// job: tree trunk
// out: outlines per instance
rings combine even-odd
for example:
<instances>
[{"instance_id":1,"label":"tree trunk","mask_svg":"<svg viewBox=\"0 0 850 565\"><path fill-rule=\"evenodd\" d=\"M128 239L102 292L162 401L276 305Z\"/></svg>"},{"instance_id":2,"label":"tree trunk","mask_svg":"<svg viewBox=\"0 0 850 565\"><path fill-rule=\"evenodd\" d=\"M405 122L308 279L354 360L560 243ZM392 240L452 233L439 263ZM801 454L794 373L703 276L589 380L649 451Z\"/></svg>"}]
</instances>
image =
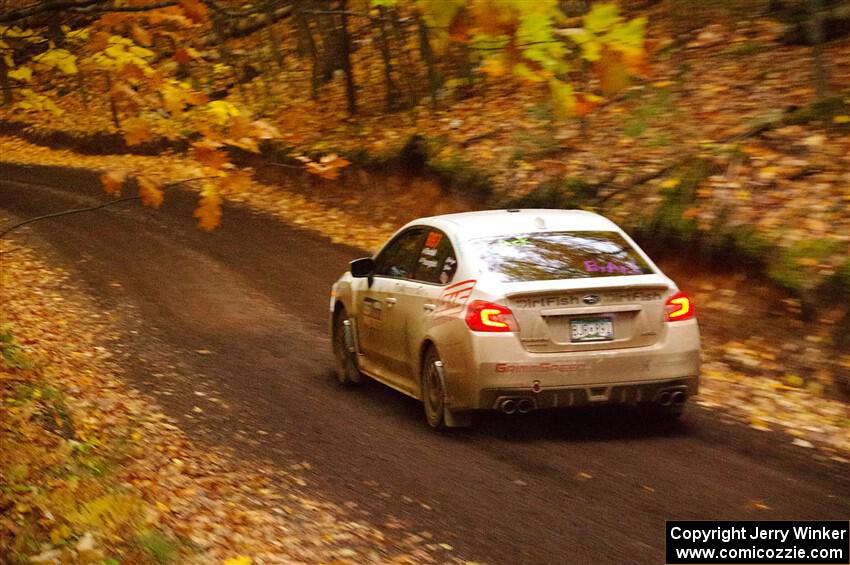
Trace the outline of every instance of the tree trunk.
<instances>
[{"instance_id":1,"label":"tree trunk","mask_svg":"<svg viewBox=\"0 0 850 565\"><path fill-rule=\"evenodd\" d=\"M420 14L416 14L416 20L419 37L420 51L422 58L425 63L427 72L429 92L431 100L432 109L436 109L437 105L437 93L438 83L435 69L433 52L430 45L427 26Z\"/></svg>"},{"instance_id":2,"label":"tree trunk","mask_svg":"<svg viewBox=\"0 0 850 565\"><path fill-rule=\"evenodd\" d=\"M813 79L815 86L817 98L821 100L827 96L828 92L828 75L824 58L822 46L824 40L823 15L823 4L822 0L809 0L810 18L808 24L808 33L812 46L812 69Z\"/></svg>"},{"instance_id":3,"label":"tree trunk","mask_svg":"<svg viewBox=\"0 0 850 565\"><path fill-rule=\"evenodd\" d=\"M121 131L121 125L118 113L117 105L114 97L112 93L112 82L111 75L107 71L105 75L108 94L110 111L113 123L118 130Z\"/></svg>"},{"instance_id":4,"label":"tree trunk","mask_svg":"<svg viewBox=\"0 0 850 565\"><path fill-rule=\"evenodd\" d=\"M393 68L389 42L384 21L385 11L382 6L379 9L380 18L378 22L379 34L379 47L382 57L384 65L384 73L386 88L386 107L387 111L391 111L395 108L399 95L398 89L393 79Z\"/></svg>"},{"instance_id":5,"label":"tree trunk","mask_svg":"<svg viewBox=\"0 0 850 565\"><path fill-rule=\"evenodd\" d=\"M318 99L319 73L319 55L316 43L308 20L299 5L296 11L296 21L299 31L299 42L303 41L311 60L311 97L314 101Z\"/></svg>"},{"instance_id":6,"label":"tree trunk","mask_svg":"<svg viewBox=\"0 0 850 565\"><path fill-rule=\"evenodd\" d=\"M8 68L4 58L0 56L0 88L2 88L3 106L10 105L13 101L11 85L8 75Z\"/></svg>"},{"instance_id":7,"label":"tree trunk","mask_svg":"<svg viewBox=\"0 0 850 565\"><path fill-rule=\"evenodd\" d=\"M407 48L406 33L400 21L398 9L393 7L392 12L392 27L394 32L394 36L399 48L402 59L402 68L398 71L403 81L408 92L408 102L410 106L415 106L419 96L419 90L416 86L411 74L416 67Z\"/></svg>"},{"instance_id":8,"label":"tree trunk","mask_svg":"<svg viewBox=\"0 0 850 565\"><path fill-rule=\"evenodd\" d=\"M274 29L275 18L273 1L269 1L265 7L265 13L268 23L268 32L271 51L278 70L282 69L283 65L283 56L280 47L279 39Z\"/></svg>"},{"instance_id":9,"label":"tree trunk","mask_svg":"<svg viewBox=\"0 0 850 565\"><path fill-rule=\"evenodd\" d=\"M357 103L356 88L351 61L351 44L348 27L347 0L340 0L341 22L341 56L342 68L345 75L346 85L346 94L349 113L353 116L357 114Z\"/></svg>"}]
</instances>

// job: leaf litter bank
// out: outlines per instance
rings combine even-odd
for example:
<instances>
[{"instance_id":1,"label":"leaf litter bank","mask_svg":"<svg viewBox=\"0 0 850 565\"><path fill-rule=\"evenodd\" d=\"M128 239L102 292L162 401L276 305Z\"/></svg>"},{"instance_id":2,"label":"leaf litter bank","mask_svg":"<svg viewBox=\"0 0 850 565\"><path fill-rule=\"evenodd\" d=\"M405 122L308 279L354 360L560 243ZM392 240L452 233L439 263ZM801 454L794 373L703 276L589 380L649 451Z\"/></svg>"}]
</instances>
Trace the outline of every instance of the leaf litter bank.
<instances>
[{"instance_id":1,"label":"leaf litter bank","mask_svg":"<svg viewBox=\"0 0 850 565\"><path fill-rule=\"evenodd\" d=\"M441 544L427 544L420 538L390 539L368 524L346 519L343 509L315 498L304 490L305 483L296 474L260 464L248 471L224 450L200 449L148 399L126 385L110 352L123 340L109 314L99 313L97 305L77 288L66 271L46 265L42 254L19 239L0 243L0 351L0 561L7 563L201 563L258 564L333 563L337 564L461 562Z\"/></svg>"}]
</instances>

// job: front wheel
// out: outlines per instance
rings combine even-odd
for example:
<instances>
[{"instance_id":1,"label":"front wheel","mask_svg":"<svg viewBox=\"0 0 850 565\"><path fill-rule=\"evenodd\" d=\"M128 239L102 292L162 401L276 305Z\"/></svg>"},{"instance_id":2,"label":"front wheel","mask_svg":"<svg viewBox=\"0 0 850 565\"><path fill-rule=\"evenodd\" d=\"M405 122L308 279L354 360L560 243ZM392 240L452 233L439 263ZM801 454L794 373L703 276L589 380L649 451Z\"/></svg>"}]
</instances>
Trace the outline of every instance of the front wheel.
<instances>
[{"instance_id":1,"label":"front wheel","mask_svg":"<svg viewBox=\"0 0 850 565\"><path fill-rule=\"evenodd\" d=\"M338 381L344 385L355 385L361 383L363 378L357 363L356 352L352 350L354 346L352 323L343 307L334 314L333 333L332 339L336 373Z\"/></svg>"}]
</instances>

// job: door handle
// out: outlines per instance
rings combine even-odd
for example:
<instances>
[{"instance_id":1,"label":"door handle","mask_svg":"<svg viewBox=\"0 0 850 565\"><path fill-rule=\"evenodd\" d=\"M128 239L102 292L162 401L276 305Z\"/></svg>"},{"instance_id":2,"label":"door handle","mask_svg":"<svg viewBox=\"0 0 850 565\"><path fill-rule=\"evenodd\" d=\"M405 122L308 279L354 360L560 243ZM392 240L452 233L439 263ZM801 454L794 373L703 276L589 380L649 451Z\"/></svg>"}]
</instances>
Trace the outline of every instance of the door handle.
<instances>
[{"instance_id":1,"label":"door handle","mask_svg":"<svg viewBox=\"0 0 850 565\"><path fill-rule=\"evenodd\" d=\"M425 311L432 312L436 309L436 305L434 304L427 303L423 305L423 308Z\"/></svg>"},{"instance_id":2,"label":"door handle","mask_svg":"<svg viewBox=\"0 0 850 565\"><path fill-rule=\"evenodd\" d=\"M397 303L397 299L395 298L390 297L385 299L386 302L390 307Z\"/></svg>"}]
</instances>

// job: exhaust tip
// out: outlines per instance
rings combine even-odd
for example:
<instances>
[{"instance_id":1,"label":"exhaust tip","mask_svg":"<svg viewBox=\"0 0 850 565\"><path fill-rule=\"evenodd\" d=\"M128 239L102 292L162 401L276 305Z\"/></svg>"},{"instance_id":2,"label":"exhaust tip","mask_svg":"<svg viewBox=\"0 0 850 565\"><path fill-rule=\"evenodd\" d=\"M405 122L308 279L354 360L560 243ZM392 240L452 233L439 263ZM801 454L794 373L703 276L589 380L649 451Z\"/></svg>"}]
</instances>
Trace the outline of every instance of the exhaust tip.
<instances>
[{"instance_id":1,"label":"exhaust tip","mask_svg":"<svg viewBox=\"0 0 850 565\"><path fill-rule=\"evenodd\" d=\"M520 399L517 403L517 411L521 414L526 414L534 409L534 404L530 400L526 399Z\"/></svg>"},{"instance_id":2,"label":"exhaust tip","mask_svg":"<svg viewBox=\"0 0 850 565\"><path fill-rule=\"evenodd\" d=\"M687 397L685 393L681 391L678 391L672 394L672 402L676 404L676 405L680 405L686 403Z\"/></svg>"},{"instance_id":3,"label":"exhaust tip","mask_svg":"<svg viewBox=\"0 0 850 565\"><path fill-rule=\"evenodd\" d=\"M658 403L662 406L670 406L673 400L673 395L668 391L663 391L658 398Z\"/></svg>"},{"instance_id":4,"label":"exhaust tip","mask_svg":"<svg viewBox=\"0 0 850 565\"><path fill-rule=\"evenodd\" d=\"M505 414L514 414L517 410L517 402L512 399L507 399L502 401L500 405L500 410Z\"/></svg>"}]
</instances>

